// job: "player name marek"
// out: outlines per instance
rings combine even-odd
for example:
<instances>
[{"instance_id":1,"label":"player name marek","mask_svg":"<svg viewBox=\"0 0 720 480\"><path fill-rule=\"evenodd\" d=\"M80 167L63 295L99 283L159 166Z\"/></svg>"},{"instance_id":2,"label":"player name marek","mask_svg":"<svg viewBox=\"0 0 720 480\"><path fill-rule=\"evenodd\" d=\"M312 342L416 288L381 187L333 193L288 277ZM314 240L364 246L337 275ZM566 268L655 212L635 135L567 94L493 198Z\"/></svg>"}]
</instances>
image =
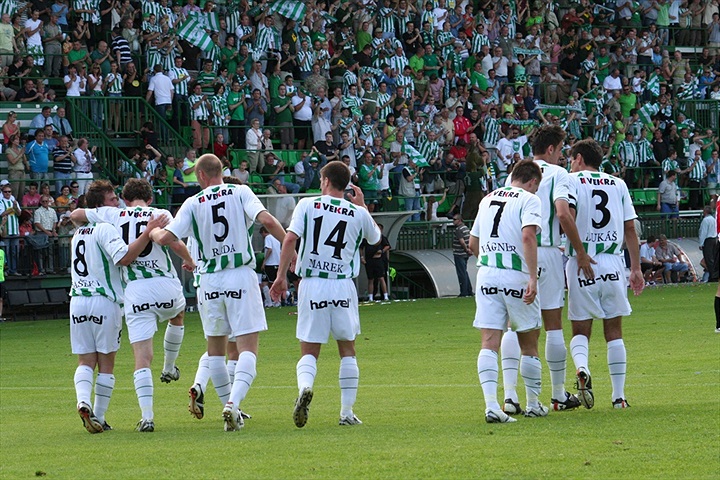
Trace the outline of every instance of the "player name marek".
<instances>
[{"instance_id":1,"label":"player name marek","mask_svg":"<svg viewBox=\"0 0 720 480\"><path fill-rule=\"evenodd\" d=\"M607 232L588 232L585 237L585 242L601 243L604 242L615 242L618 240L618 236L617 231L611 231Z\"/></svg>"},{"instance_id":2,"label":"player name marek","mask_svg":"<svg viewBox=\"0 0 720 480\"><path fill-rule=\"evenodd\" d=\"M584 287L594 285L599 281L620 281L620 273L616 271L616 272L601 275L594 279L586 279L578 278L579 285L581 288Z\"/></svg>"},{"instance_id":3,"label":"player name marek","mask_svg":"<svg viewBox=\"0 0 720 480\"><path fill-rule=\"evenodd\" d=\"M521 299L524 293L524 289L517 290L515 289L507 288L489 287L481 286L480 288L482 295L491 295L502 294L515 298Z\"/></svg>"},{"instance_id":4,"label":"player name marek","mask_svg":"<svg viewBox=\"0 0 720 480\"><path fill-rule=\"evenodd\" d=\"M314 202L314 209L322 209L331 213L335 213L351 217L355 217L355 210L350 208L334 206L334 205L324 203L320 202Z\"/></svg>"},{"instance_id":5,"label":"player name marek","mask_svg":"<svg viewBox=\"0 0 720 480\"><path fill-rule=\"evenodd\" d=\"M151 303L145 302L147 303L137 305L133 304L132 307L133 313L137 313L149 310L150 308L154 307L158 309L169 309L173 308L174 304L174 299L169 302L157 302Z\"/></svg>"},{"instance_id":6,"label":"player name marek","mask_svg":"<svg viewBox=\"0 0 720 480\"><path fill-rule=\"evenodd\" d=\"M198 200L199 204L209 200L215 200L225 196L234 195L234 189L222 189L217 192L205 194L199 197Z\"/></svg>"},{"instance_id":7,"label":"player name marek","mask_svg":"<svg viewBox=\"0 0 720 480\"><path fill-rule=\"evenodd\" d=\"M344 273L342 264L325 261L316 260L311 258L309 260L310 268L316 269L328 272L339 273L341 274Z\"/></svg>"},{"instance_id":8,"label":"player name marek","mask_svg":"<svg viewBox=\"0 0 720 480\"><path fill-rule=\"evenodd\" d=\"M73 324L79 324L87 322L91 322L100 325L102 324L104 319L104 315L97 316L91 315L79 315L81 316L72 315L72 320Z\"/></svg>"},{"instance_id":9,"label":"player name marek","mask_svg":"<svg viewBox=\"0 0 720 480\"><path fill-rule=\"evenodd\" d=\"M238 291L230 290L224 290L226 291L205 292L205 300L214 300L224 296L229 299L241 299L243 295L243 290L236 290Z\"/></svg>"},{"instance_id":10,"label":"player name marek","mask_svg":"<svg viewBox=\"0 0 720 480\"><path fill-rule=\"evenodd\" d=\"M489 242L484 245L480 246L481 253L500 252L505 252L516 253L516 247L512 244L500 242Z\"/></svg>"},{"instance_id":11,"label":"player name marek","mask_svg":"<svg viewBox=\"0 0 720 480\"><path fill-rule=\"evenodd\" d=\"M339 300L324 300L318 302L310 301L310 306L311 310L317 310L326 308L330 306L344 308L349 308L350 304L350 299L341 299Z\"/></svg>"}]
</instances>

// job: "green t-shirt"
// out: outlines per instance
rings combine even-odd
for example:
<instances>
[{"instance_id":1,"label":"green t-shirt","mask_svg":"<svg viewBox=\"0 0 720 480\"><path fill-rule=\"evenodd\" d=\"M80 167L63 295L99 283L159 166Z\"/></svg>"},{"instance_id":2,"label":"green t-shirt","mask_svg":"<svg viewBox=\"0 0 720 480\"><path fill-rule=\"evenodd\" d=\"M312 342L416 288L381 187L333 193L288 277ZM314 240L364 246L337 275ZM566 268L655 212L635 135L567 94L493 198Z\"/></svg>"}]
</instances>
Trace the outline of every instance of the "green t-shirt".
<instances>
[{"instance_id":1,"label":"green t-shirt","mask_svg":"<svg viewBox=\"0 0 720 480\"><path fill-rule=\"evenodd\" d=\"M372 43L372 36L367 32L362 30L356 33L356 37L357 51L361 52L366 45Z\"/></svg>"},{"instance_id":2,"label":"green t-shirt","mask_svg":"<svg viewBox=\"0 0 720 480\"><path fill-rule=\"evenodd\" d=\"M627 94L621 94L618 100L621 108L621 112L624 118L628 118L630 115L630 111L636 107L637 103L637 96L633 93L629 93Z\"/></svg>"},{"instance_id":3,"label":"green t-shirt","mask_svg":"<svg viewBox=\"0 0 720 480\"><path fill-rule=\"evenodd\" d=\"M241 104L233 110L230 110L231 114L231 120L245 121L244 106ZM242 91L238 92L231 91L227 96L227 100L228 106L232 105L238 102L244 95Z\"/></svg>"},{"instance_id":4,"label":"green t-shirt","mask_svg":"<svg viewBox=\"0 0 720 480\"><path fill-rule=\"evenodd\" d=\"M113 58L111 56L100 64L102 76L105 77L110 73L110 62L109 58ZM98 59L105 57L100 51L96 49L90 54L90 58L94 61Z\"/></svg>"},{"instance_id":5,"label":"green t-shirt","mask_svg":"<svg viewBox=\"0 0 720 480\"><path fill-rule=\"evenodd\" d=\"M68 52L67 56L70 64L76 63L77 62L83 59L87 54L87 50L83 49L81 49L77 51L73 49Z\"/></svg>"},{"instance_id":6,"label":"green t-shirt","mask_svg":"<svg viewBox=\"0 0 720 480\"><path fill-rule=\"evenodd\" d=\"M223 47L220 52L221 54L221 60L223 64L227 67L228 71L232 73L236 72L237 62L237 56L231 59L231 58L237 51L233 49L227 47Z\"/></svg>"},{"instance_id":7,"label":"green t-shirt","mask_svg":"<svg viewBox=\"0 0 720 480\"><path fill-rule=\"evenodd\" d=\"M669 19L669 15L670 1L662 5L658 4L659 9L658 12L658 16L656 20L656 25L659 27L665 27L669 26L670 21Z\"/></svg>"},{"instance_id":8,"label":"green t-shirt","mask_svg":"<svg viewBox=\"0 0 720 480\"><path fill-rule=\"evenodd\" d=\"M597 56L596 58L597 74L598 80L601 84L609 74L609 71L610 57L606 55L604 56Z\"/></svg>"},{"instance_id":9,"label":"green t-shirt","mask_svg":"<svg viewBox=\"0 0 720 480\"><path fill-rule=\"evenodd\" d=\"M441 64L438 58L434 53L432 54L426 54L423 58L424 62L424 66L427 70L426 71L427 75L438 72L438 70L433 68L434 69L427 69L429 67L437 67Z\"/></svg>"},{"instance_id":10,"label":"green t-shirt","mask_svg":"<svg viewBox=\"0 0 720 480\"><path fill-rule=\"evenodd\" d=\"M482 73L475 71L471 75L471 86L479 87L480 91L485 92L488 87L488 83L486 77Z\"/></svg>"},{"instance_id":11,"label":"green t-shirt","mask_svg":"<svg viewBox=\"0 0 720 480\"><path fill-rule=\"evenodd\" d=\"M282 78L280 76L273 73L268 80L268 87L271 100L276 99L279 95L278 91L279 87L283 82Z\"/></svg>"},{"instance_id":12,"label":"green t-shirt","mask_svg":"<svg viewBox=\"0 0 720 480\"><path fill-rule=\"evenodd\" d=\"M279 113L275 112L275 107L281 107L286 105L288 101L288 97L280 97L272 99L271 105L275 114L275 122L279 124L280 123L292 123L293 120L291 107L286 108Z\"/></svg>"},{"instance_id":13,"label":"green t-shirt","mask_svg":"<svg viewBox=\"0 0 720 480\"><path fill-rule=\"evenodd\" d=\"M410 59L408 64L412 69L412 70L416 72L423 69L425 65L424 59L417 56L418 55L413 55Z\"/></svg>"},{"instance_id":14,"label":"green t-shirt","mask_svg":"<svg viewBox=\"0 0 720 480\"><path fill-rule=\"evenodd\" d=\"M378 177L378 173L377 169L373 172L374 165L362 164L358 170L358 180L359 186L363 191L367 190L374 191L379 190L380 184Z\"/></svg>"}]
</instances>

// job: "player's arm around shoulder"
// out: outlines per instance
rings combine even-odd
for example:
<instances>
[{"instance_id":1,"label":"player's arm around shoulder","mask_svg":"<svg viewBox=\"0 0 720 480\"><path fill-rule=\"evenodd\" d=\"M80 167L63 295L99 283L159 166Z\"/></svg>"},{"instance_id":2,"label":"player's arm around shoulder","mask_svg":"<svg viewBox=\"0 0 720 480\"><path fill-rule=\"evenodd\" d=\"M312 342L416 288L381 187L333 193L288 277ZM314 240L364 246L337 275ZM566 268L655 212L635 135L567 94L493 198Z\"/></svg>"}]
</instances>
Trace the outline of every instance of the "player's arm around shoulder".
<instances>
[{"instance_id":1,"label":"player's arm around shoulder","mask_svg":"<svg viewBox=\"0 0 720 480\"><path fill-rule=\"evenodd\" d=\"M163 229L164 227L168 225L169 221L164 215L153 215L150 219L143 233L133 242L129 245L126 255L118 262L120 265L127 266L137 259L147 245L151 240L151 236L154 231Z\"/></svg>"}]
</instances>

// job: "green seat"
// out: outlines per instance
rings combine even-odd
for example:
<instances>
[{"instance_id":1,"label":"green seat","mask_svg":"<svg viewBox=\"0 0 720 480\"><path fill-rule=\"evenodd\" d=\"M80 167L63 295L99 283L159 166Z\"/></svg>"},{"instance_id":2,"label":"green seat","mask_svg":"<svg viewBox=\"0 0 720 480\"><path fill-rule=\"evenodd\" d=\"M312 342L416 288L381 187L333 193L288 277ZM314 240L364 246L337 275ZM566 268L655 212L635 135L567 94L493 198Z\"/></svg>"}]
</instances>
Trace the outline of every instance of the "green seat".
<instances>
[{"instance_id":1,"label":"green seat","mask_svg":"<svg viewBox=\"0 0 720 480\"><path fill-rule=\"evenodd\" d=\"M657 190L655 189L646 189L644 190L645 200L645 204L648 205L656 205L657 203Z\"/></svg>"},{"instance_id":2,"label":"green seat","mask_svg":"<svg viewBox=\"0 0 720 480\"><path fill-rule=\"evenodd\" d=\"M230 160L233 168L238 168L241 161L246 159L246 151L240 150L232 149L234 150L229 150Z\"/></svg>"},{"instance_id":3,"label":"green seat","mask_svg":"<svg viewBox=\"0 0 720 480\"><path fill-rule=\"evenodd\" d=\"M629 190L629 192L633 202L633 205L638 206L645 205L646 203L646 198L645 193L643 190L639 189L631 189L633 190Z\"/></svg>"},{"instance_id":4,"label":"green seat","mask_svg":"<svg viewBox=\"0 0 720 480\"><path fill-rule=\"evenodd\" d=\"M263 178L260 174L256 173L250 173L249 180L250 186L253 191L258 194L262 194L267 193L267 185Z\"/></svg>"},{"instance_id":5,"label":"green seat","mask_svg":"<svg viewBox=\"0 0 720 480\"><path fill-rule=\"evenodd\" d=\"M301 160L303 151L286 150L287 159L285 161L286 167L290 168L294 168L295 165Z\"/></svg>"}]
</instances>

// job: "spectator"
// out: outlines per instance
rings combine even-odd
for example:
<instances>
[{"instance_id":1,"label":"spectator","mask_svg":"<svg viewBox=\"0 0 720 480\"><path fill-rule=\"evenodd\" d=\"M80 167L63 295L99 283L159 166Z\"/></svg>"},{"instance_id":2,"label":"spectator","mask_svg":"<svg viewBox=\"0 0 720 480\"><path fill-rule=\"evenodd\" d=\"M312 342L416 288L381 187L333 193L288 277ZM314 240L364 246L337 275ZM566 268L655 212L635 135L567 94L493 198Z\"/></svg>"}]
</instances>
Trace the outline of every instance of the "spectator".
<instances>
[{"instance_id":1,"label":"spectator","mask_svg":"<svg viewBox=\"0 0 720 480\"><path fill-rule=\"evenodd\" d=\"M43 130L37 130L34 140L28 143L25 149L29 164L30 172L30 178L38 180L49 179L48 169L49 161L49 151L48 147L45 143L45 134Z\"/></svg>"},{"instance_id":2,"label":"spectator","mask_svg":"<svg viewBox=\"0 0 720 480\"><path fill-rule=\"evenodd\" d=\"M453 223L455 226L455 231L453 239L453 252L454 262L458 279L460 292L459 297L468 297L473 295L472 290L472 285L467 270L467 263L472 253L469 246L470 231L464 223L461 214L455 214L453 217Z\"/></svg>"},{"instance_id":3,"label":"spectator","mask_svg":"<svg viewBox=\"0 0 720 480\"><path fill-rule=\"evenodd\" d=\"M649 235L645 243L640 248L641 269L647 286L655 286L655 281L654 280L658 273L662 273L664 269L662 262L658 261L655 251L660 241L653 235Z\"/></svg>"},{"instance_id":4,"label":"spectator","mask_svg":"<svg viewBox=\"0 0 720 480\"><path fill-rule=\"evenodd\" d=\"M73 130L68 119L66 117L66 109L62 107L58 107L56 114L52 117L52 121L53 127L55 132L62 136L64 135L68 137L68 139L72 139L72 132Z\"/></svg>"},{"instance_id":5,"label":"spectator","mask_svg":"<svg viewBox=\"0 0 720 480\"><path fill-rule=\"evenodd\" d=\"M69 141L67 136L64 135L59 138L58 145L52 150L55 185L55 191L60 192L63 187L72 176L74 160L73 154L70 150ZM68 194L69 192L69 185L68 187Z\"/></svg>"},{"instance_id":6,"label":"spectator","mask_svg":"<svg viewBox=\"0 0 720 480\"><path fill-rule=\"evenodd\" d=\"M25 151L21 143L20 135L16 133L8 138L9 144L5 152L8 163L8 179L12 181L10 186L14 197L21 201L23 196L25 184L23 180L25 179L25 175L30 169L29 163Z\"/></svg>"},{"instance_id":7,"label":"spectator","mask_svg":"<svg viewBox=\"0 0 720 480\"><path fill-rule=\"evenodd\" d=\"M54 240L57 236L57 213L50 207L53 200L51 196L44 194L41 198L41 204L39 208L35 210L33 223L36 231L34 246L40 277L47 273L54 274Z\"/></svg>"},{"instance_id":8,"label":"spectator","mask_svg":"<svg viewBox=\"0 0 720 480\"><path fill-rule=\"evenodd\" d=\"M707 282L709 281L714 282L718 281L719 267L717 260L718 246L718 237L716 231L716 226L717 222L714 213L714 209L708 205L703 208L703 217L699 228L698 239L703 256L703 260L705 271L703 275L702 281Z\"/></svg>"},{"instance_id":9,"label":"spectator","mask_svg":"<svg viewBox=\"0 0 720 480\"><path fill-rule=\"evenodd\" d=\"M95 154L98 146L89 147L88 139L82 138L78 140L77 147L73 152L74 163L73 170L78 186L78 195L82 195L86 193L86 189L93 180L92 167L97 161Z\"/></svg>"},{"instance_id":10,"label":"spectator","mask_svg":"<svg viewBox=\"0 0 720 480\"><path fill-rule=\"evenodd\" d=\"M681 283L689 280L689 269L688 264L680 260L681 251L675 245L669 243L666 236L661 234L659 237L659 244L655 251L656 256L658 261L662 263L664 268L664 279L665 283Z\"/></svg>"},{"instance_id":11,"label":"spectator","mask_svg":"<svg viewBox=\"0 0 720 480\"><path fill-rule=\"evenodd\" d=\"M6 245L7 255L8 274L11 276L19 276L18 270L19 244L20 240L19 221L21 210L17 200L13 196L12 191L9 184L5 183L0 186L1 193L0 204L0 236Z\"/></svg>"}]
</instances>

